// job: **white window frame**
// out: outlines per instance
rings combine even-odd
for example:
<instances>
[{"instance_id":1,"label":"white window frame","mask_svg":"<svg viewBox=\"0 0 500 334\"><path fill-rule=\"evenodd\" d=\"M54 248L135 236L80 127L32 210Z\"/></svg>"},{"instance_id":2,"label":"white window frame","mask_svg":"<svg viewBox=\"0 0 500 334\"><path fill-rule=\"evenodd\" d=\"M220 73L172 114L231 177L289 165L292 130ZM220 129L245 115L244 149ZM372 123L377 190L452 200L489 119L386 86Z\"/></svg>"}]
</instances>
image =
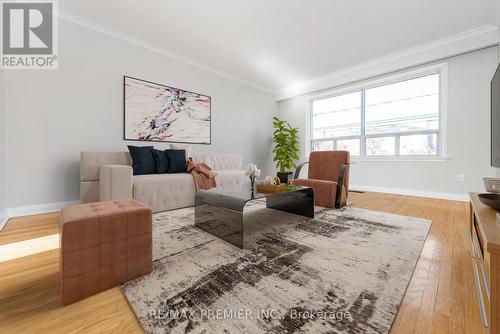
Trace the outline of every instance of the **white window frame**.
<instances>
[{"instance_id":1,"label":"white window frame","mask_svg":"<svg viewBox=\"0 0 500 334\"><path fill-rule=\"evenodd\" d=\"M321 94L309 96L307 100L307 106L308 114L307 121L306 146L307 156L312 151L313 143L321 140L312 140L313 126L313 101L339 96L362 90L362 102L364 99L364 91L368 89L417 78L434 74L439 74L439 130L421 130L408 132L367 135L364 134L364 113L365 105L363 101L361 106L361 115L362 131L361 135L351 136L344 136L324 139L324 141L332 141L336 150L336 141L347 139L360 139L360 156L352 156L350 160L357 161L443 161L448 160L447 151L447 93L448 71L447 63L442 63L434 65L420 68L414 70L407 70L394 75L388 75L350 85ZM437 155L408 155L366 156L365 138L377 137L395 137L397 146L399 143L399 137L412 134L426 134L428 133L437 133L438 140ZM400 152L396 145L396 154Z\"/></svg>"}]
</instances>

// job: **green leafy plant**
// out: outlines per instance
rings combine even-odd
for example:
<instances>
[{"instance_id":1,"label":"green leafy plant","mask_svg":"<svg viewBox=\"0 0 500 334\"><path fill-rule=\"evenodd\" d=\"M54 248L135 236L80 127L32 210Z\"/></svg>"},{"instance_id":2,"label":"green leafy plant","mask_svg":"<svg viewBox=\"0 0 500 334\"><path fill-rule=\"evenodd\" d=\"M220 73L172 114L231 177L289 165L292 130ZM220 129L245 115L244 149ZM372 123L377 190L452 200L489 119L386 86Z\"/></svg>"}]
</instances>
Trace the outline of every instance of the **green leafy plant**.
<instances>
[{"instance_id":1,"label":"green leafy plant","mask_svg":"<svg viewBox=\"0 0 500 334\"><path fill-rule=\"evenodd\" d=\"M295 160L299 159L298 153L300 148L299 145L298 128L293 128L288 122L275 117L273 119L273 126L274 130L273 135L274 148L273 150L274 156L273 160L276 162L276 166L282 174L293 168L296 168Z\"/></svg>"}]
</instances>

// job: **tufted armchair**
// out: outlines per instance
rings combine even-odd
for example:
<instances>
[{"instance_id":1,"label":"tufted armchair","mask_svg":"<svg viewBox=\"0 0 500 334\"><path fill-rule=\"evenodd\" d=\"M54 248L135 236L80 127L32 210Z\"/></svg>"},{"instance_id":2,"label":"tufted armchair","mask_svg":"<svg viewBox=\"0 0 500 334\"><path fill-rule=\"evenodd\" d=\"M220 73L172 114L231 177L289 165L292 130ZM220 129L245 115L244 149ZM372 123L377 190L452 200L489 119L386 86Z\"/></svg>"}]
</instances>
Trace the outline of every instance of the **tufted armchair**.
<instances>
[{"instance_id":1,"label":"tufted armchair","mask_svg":"<svg viewBox=\"0 0 500 334\"><path fill-rule=\"evenodd\" d=\"M330 208L340 208L345 206L348 194L349 186L349 172L350 154L346 151L319 151L315 152L311 152L309 158L309 162L302 163L296 170L292 184L311 187L314 191L315 205ZM309 164L308 175L308 179L299 179L300 170L305 164Z\"/></svg>"}]
</instances>

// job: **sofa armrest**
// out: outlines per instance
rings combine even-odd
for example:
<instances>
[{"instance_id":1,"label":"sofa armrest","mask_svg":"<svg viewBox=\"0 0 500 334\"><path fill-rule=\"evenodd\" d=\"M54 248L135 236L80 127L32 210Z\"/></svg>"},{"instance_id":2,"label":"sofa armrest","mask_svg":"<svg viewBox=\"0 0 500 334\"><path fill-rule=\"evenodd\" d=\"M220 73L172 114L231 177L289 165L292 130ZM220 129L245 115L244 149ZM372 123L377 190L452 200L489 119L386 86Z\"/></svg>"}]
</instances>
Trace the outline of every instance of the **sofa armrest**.
<instances>
[{"instance_id":1,"label":"sofa armrest","mask_svg":"<svg viewBox=\"0 0 500 334\"><path fill-rule=\"evenodd\" d=\"M122 165L104 165L99 168L99 201L123 199L128 199L132 198L133 178L132 166Z\"/></svg>"}]
</instances>

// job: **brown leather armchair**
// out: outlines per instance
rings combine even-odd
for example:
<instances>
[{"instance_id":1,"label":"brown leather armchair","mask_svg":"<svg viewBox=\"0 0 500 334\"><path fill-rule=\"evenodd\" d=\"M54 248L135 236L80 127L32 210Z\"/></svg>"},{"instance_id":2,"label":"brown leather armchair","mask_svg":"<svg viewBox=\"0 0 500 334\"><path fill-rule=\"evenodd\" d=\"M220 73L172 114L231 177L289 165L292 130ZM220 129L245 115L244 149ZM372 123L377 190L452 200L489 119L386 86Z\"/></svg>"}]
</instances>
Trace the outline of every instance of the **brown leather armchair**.
<instances>
[{"instance_id":1,"label":"brown leather armchair","mask_svg":"<svg viewBox=\"0 0 500 334\"><path fill-rule=\"evenodd\" d=\"M349 184L349 171L350 155L348 151L317 151L310 153L309 162L302 163L296 170L292 184L296 185L307 186L313 188L315 200L315 205L330 208L340 208L346 205L346 201L348 196ZM305 164L309 164L308 175L308 179L299 179L300 170Z\"/></svg>"}]
</instances>

